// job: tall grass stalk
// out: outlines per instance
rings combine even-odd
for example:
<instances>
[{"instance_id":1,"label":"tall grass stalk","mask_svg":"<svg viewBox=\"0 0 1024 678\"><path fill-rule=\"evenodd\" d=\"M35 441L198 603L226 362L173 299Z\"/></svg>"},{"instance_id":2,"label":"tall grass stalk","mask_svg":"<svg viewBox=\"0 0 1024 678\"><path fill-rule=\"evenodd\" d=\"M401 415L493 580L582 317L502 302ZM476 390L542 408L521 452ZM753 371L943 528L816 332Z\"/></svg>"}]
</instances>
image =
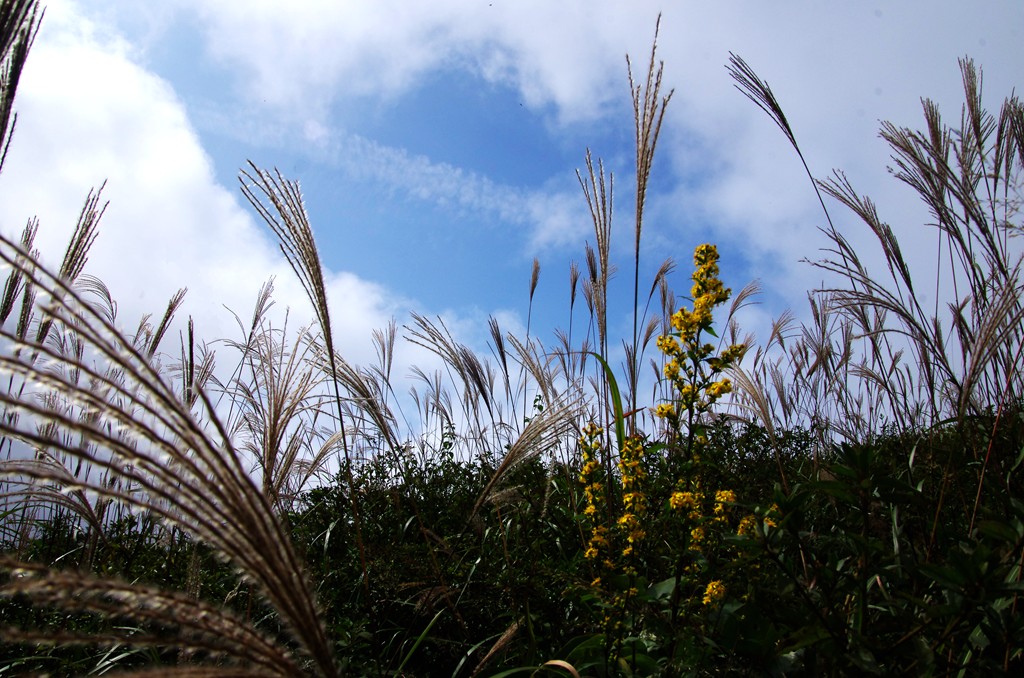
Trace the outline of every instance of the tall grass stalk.
<instances>
[{"instance_id":1,"label":"tall grass stalk","mask_svg":"<svg viewBox=\"0 0 1024 678\"><path fill-rule=\"evenodd\" d=\"M239 179L242 192L279 239L280 249L299 279L311 302L320 326L331 374L338 374L338 360L335 349L325 282L319 255L305 209L299 185L295 182L287 180L278 172L271 173L250 162L250 170L241 172ZM345 413L338 380L332 378L341 445L344 456L344 470L349 486L349 494L355 525L355 533L362 569L362 576L367 606L371 605L369 573L362 533L362 520L352 467L353 463L345 427Z\"/></svg>"},{"instance_id":2,"label":"tall grass stalk","mask_svg":"<svg viewBox=\"0 0 1024 678\"><path fill-rule=\"evenodd\" d=\"M655 151L666 109L674 90L662 97L661 90L664 63L657 61L656 52L661 19L660 14L656 24L645 82L642 86L634 81L631 62L627 54L627 70L634 112L636 156L636 193L635 200L633 312L632 345L627 347L627 364L629 387L627 407L634 412L629 421L631 428L635 432L635 416L638 410L637 395L640 368L643 358L641 347L640 325L646 321L640 312L640 253L645 203ZM649 341L654 332L649 325L645 338ZM659 272L654 281L663 274Z\"/></svg>"}]
</instances>

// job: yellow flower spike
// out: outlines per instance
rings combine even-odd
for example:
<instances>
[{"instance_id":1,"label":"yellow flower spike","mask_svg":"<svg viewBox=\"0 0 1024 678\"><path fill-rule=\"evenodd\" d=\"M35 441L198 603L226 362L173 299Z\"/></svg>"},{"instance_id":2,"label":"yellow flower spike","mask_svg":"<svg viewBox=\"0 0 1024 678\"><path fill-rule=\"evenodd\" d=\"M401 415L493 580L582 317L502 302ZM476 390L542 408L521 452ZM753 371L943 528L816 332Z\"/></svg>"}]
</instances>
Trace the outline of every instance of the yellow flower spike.
<instances>
[{"instance_id":1,"label":"yellow flower spike","mask_svg":"<svg viewBox=\"0 0 1024 678\"><path fill-rule=\"evenodd\" d=\"M657 341L658 348L665 354L671 356L678 355L681 351L680 346L676 338L671 335L661 335Z\"/></svg>"},{"instance_id":2,"label":"yellow flower spike","mask_svg":"<svg viewBox=\"0 0 1024 678\"><path fill-rule=\"evenodd\" d=\"M676 510L691 509L695 509L698 505L698 496L689 491L676 491L671 496L669 500L672 508Z\"/></svg>"},{"instance_id":3,"label":"yellow flower spike","mask_svg":"<svg viewBox=\"0 0 1024 678\"><path fill-rule=\"evenodd\" d=\"M737 529L737 534L741 536L756 534L757 517L753 515L748 515L741 519L740 523Z\"/></svg>"},{"instance_id":4,"label":"yellow flower spike","mask_svg":"<svg viewBox=\"0 0 1024 678\"><path fill-rule=\"evenodd\" d=\"M724 585L721 581L716 580L709 583L706 588L702 601L705 606L708 606L717 604L725 597L726 589Z\"/></svg>"},{"instance_id":5,"label":"yellow flower spike","mask_svg":"<svg viewBox=\"0 0 1024 678\"><path fill-rule=\"evenodd\" d=\"M717 399L726 394L730 393L732 390L731 382L727 379L721 379L723 380L711 383L706 390L708 397L712 399Z\"/></svg>"}]
</instances>

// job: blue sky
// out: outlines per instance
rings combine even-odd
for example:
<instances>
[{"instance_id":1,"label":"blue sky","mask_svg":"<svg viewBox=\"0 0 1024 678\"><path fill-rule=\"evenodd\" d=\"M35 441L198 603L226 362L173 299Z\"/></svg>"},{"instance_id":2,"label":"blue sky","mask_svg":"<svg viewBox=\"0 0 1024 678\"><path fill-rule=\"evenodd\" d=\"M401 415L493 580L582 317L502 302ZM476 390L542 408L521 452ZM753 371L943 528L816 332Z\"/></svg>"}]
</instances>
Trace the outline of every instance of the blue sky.
<instances>
[{"instance_id":1,"label":"blue sky","mask_svg":"<svg viewBox=\"0 0 1024 678\"><path fill-rule=\"evenodd\" d=\"M402 324L411 310L443 317L462 339L482 349L489 314L519 334L525 325L532 260L541 262L532 329L545 341L568 322L568 269L594 235L576 176L588 147L615 175L613 336L629 333L634 189L631 111L624 56L631 54L635 70L645 70L656 18L663 9L659 56L665 63L665 87L676 90L662 132L644 232L643 281L669 256L679 263L673 287L686 293L693 246L709 240L720 244L725 279L734 289L759 278L767 292L743 317L746 328L762 334L770 318L789 306L802 315L807 291L822 280L802 259L819 257L821 214L799 162L771 122L733 88L725 67L730 50L744 57L772 86L786 110L814 173L843 168L857 188L875 198L884 219L927 261L931 239L912 197L885 173L888 153L877 137L879 119L917 127L922 96L934 97L952 122L958 121L961 101L957 57L972 56L984 69L988 103L994 109L1020 80L1024 5L1016 2L780 3L533 2L468 0L345 2L54 0L49 7L18 98L19 127L0 187L0 228L10 235L38 213L44 257L57 262L85 194L106 179L110 205L88 270L109 282L127 328L143 313L161 311L172 291L188 285L185 309L208 340L236 331L225 306L246 317L262 281L276 275L278 306L309 319L308 305L272 240L237 190L237 172L250 159L300 181L329 279L329 294L342 349L355 363L370 360L369 332L394 317ZM870 239L838 205L830 206L839 224L873 261Z\"/></svg>"}]
</instances>

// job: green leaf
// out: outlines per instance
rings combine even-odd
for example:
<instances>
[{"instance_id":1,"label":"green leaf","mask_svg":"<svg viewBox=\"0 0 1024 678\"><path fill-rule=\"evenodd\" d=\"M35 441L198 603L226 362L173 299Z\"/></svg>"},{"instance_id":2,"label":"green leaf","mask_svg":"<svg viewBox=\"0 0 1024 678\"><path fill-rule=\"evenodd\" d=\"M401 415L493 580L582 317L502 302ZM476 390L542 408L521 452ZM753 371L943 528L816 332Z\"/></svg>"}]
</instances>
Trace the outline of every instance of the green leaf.
<instances>
[{"instance_id":1,"label":"green leaf","mask_svg":"<svg viewBox=\"0 0 1024 678\"><path fill-rule=\"evenodd\" d=\"M653 602L666 600L670 598L676 587L677 579L672 577L656 583L647 588L639 597L641 600Z\"/></svg>"},{"instance_id":2,"label":"green leaf","mask_svg":"<svg viewBox=\"0 0 1024 678\"><path fill-rule=\"evenodd\" d=\"M619 452L624 448L625 434L624 416L620 392L612 369L602 356L594 352L588 352L598 360L603 367L608 381L610 395L612 402L615 424L616 439Z\"/></svg>"},{"instance_id":3,"label":"green leaf","mask_svg":"<svg viewBox=\"0 0 1024 678\"><path fill-rule=\"evenodd\" d=\"M981 534L1010 544L1015 544L1019 537L1018 531L1006 523L993 520L980 521L977 528Z\"/></svg>"},{"instance_id":4,"label":"green leaf","mask_svg":"<svg viewBox=\"0 0 1024 678\"><path fill-rule=\"evenodd\" d=\"M445 611L445 609L441 609L433 618L417 638L412 647L406 655L396 671L400 675L404 667L409 661L423 641L428 635L440 617Z\"/></svg>"},{"instance_id":5,"label":"green leaf","mask_svg":"<svg viewBox=\"0 0 1024 678\"><path fill-rule=\"evenodd\" d=\"M858 499L848 483L837 480L831 480L827 481L819 481L809 484L811 488L827 495L848 503L856 504Z\"/></svg>"},{"instance_id":6,"label":"green leaf","mask_svg":"<svg viewBox=\"0 0 1024 678\"><path fill-rule=\"evenodd\" d=\"M927 563L919 564L919 570L937 583L947 588L959 590L964 586L966 580L962 574L953 568Z\"/></svg>"}]
</instances>

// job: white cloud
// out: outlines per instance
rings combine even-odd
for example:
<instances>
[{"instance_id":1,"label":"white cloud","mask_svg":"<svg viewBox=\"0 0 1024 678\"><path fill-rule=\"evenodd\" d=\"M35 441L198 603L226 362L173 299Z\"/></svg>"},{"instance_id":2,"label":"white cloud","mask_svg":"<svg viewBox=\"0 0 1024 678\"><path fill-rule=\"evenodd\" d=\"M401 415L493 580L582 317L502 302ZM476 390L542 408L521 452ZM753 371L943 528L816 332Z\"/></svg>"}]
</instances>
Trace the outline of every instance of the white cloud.
<instances>
[{"instance_id":1,"label":"white cloud","mask_svg":"<svg viewBox=\"0 0 1024 678\"><path fill-rule=\"evenodd\" d=\"M403 197L432 204L459 215L472 215L483 223L495 222L523 227L527 234L523 244L524 254L532 254L553 247L576 247L589 232L589 218L581 192L565 190L559 182L549 181L539 188L529 189L497 182L484 175L368 139L360 135L334 130L318 122L308 121L295 131L273 126L254 118L227 118L223 111L206 110L201 113L204 123L240 141L258 139L264 148L285 151L300 148L321 166L341 171L348 179L380 186ZM569 186L576 189L574 178Z\"/></svg>"},{"instance_id":2,"label":"white cloud","mask_svg":"<svg viewBox=\"0 0 1024 678\"><path fill-rule=\"evenodd\" d=\"M144 313L161 314L170 296L182 286L190 288L179 317L194 316L200 337L209 339L235 335L236 328L224 305L246 318L262 283L275 276L277 308L290 307L301 324L313 319L308 300L265 229L256 223L235 194L216 183L211 165L175 93L167 83L134 62L124 42L77 15L71 5L59 4L46 15L45 24L30 57L16 103L19 116L15 139L0 181L0 225L8 235L18 232L29 217L38 214L41 224L38 244L46 261L57 265L88 190L107 181L104 198L110 201L86 270L105 280L119 306L120 321L130 330ZM349 358L359 363L371 359L370 330L384 325L407 304L380 286L344 272L327 272L328 293L337 322L336 340Z\"/></svg>"},{"instance_id":3,"label":"white cloud","mask_svg":"<svg viewBox=\"0 0 1024 678\"><path fill-rule=\"evenodd\" d=\"M524 202L525 209L533 226L529 242L529 250L536 252L544 252L551 248L578 248L587 238L592 239L592 224L583 195L579 191L571 193L552 191L530 195Z\"/></svg>"},{"instance_id":4,"label":"white cloud","mask_svg":"<svg viewBox=\"0 0 1024 678\"><path fill-rule=\"evenodd\" d=\"M563 122L594 117L608 100L610 82L617 81L623 62L622 33L632 33L626 44L640 48L652 33L654 16L631 6L607 3L596 12L590 2L467 2L463 0L439 0L425 4L391 0L369 3L342 3L320 0L288 5L270 0L213 3L179 0L201 17L212 56L242 73L240 81L251 99L294 115L319 116L331 102L350 97L395 97L416 83L421 76L443 66L465 67L493 82L513 83L523 94L525 102L536 109L553 104Z\"/></svg>"}]
</instances>

